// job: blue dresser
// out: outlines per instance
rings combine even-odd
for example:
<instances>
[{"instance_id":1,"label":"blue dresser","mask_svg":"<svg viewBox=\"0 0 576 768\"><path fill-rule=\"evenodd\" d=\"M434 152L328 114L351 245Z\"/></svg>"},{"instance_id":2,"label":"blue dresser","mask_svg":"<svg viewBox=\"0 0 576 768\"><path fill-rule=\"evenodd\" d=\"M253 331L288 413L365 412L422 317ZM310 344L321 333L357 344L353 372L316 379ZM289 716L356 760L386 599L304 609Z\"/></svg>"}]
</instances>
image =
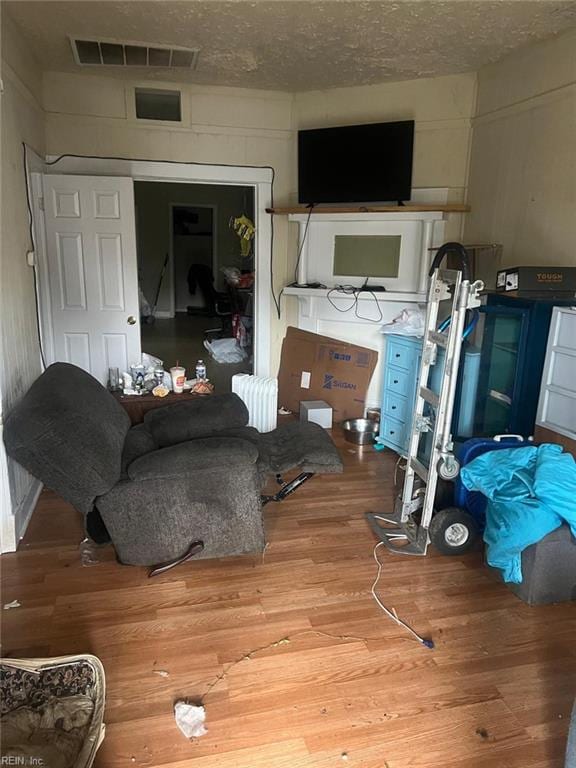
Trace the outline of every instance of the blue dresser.
<instances>
[{"instance_id":1,"label":"blue dresser","mask_svg":"<svg viewBox=\"0 0 576 768\"><path fill-rule=\"evenodd\" d=\"M406 454L411 426L421 354L422 342L420 338L389 334L384 336L384 365L380 431L376 442L401 454Z\"/></svg>"},{"instance_id":2,"label":"blue dresser","mask_svg":"<svg viewBox=\"0 0 576 768\"><path fill-rule=\"evenodd\" d=\"M422 339L397 335L384 335L384 367L380 431L376 442L403 455L407 453L415 400L422 345ZM480 350L476 347L466 344L463 349L464 353L459 375L455 401L452 428L455 441L462 442L474 435L474 413L477 401L478 384L480 372ZM441 384L443 349L438 349L438 363L432 370L429 381L430 388L435 392L439 392ZM424 456L430 452L431 432L428 439L424 443Z\"/></svg>"}]
</instances>

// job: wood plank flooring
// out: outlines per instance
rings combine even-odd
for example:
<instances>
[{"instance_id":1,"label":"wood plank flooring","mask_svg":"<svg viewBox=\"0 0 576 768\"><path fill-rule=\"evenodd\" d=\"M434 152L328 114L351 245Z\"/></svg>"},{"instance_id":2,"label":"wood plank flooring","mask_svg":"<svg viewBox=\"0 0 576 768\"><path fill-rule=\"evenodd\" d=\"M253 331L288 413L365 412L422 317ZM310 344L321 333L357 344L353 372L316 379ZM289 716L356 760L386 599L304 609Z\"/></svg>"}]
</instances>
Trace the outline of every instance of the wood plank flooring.
<instances>
[{"instance_id":1,"label":"wood plank flooring","mask_svg":"<svg viewBox=\"0 0 576 768\"><path fill-rule=\"evenodd\" d=\"M427 651L381 613L369 594L376 567L371 553L375 542L363 517L365 512L391 509L395 456L338 442L346 467L344 475L314 479L283 503L265 508L269 545L264 556L192 562L149 582L144 569L117 565L110 547L98 550L98 564L82 566L79 551L82 529L77 514L54 494L44 491L19 553L2 556L2 603L18 599L22 607L1 612L4 656L49 656L91 651L102 659L107 675L106 738L97 756L96 768L139 766L157 768L328 768L346 766L372 768L561 768L576 681L576 609L570 604L528 608L484 569L480 550L459 558L440 557L432 551L426 558L397 557L380 551L384 566L379 590L383 600L437 646ZM205 703L208 735L190 743L175 727L172 703L181 697Z\"/></svg>"}]
</instances>

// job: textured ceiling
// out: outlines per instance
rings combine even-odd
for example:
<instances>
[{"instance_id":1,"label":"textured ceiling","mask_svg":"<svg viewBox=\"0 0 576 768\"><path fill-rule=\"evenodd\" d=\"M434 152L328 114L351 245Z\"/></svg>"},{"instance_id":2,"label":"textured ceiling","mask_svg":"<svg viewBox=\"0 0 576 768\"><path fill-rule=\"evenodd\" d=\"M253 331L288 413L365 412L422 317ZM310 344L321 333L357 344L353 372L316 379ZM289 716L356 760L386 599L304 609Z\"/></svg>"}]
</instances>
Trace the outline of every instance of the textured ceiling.
<instances>
[{"instance_id":1,"label":"textured ceiling","mask_svg":"<svg viewBox=\"0 0 576 768\"><path fill-rule=\"evenodd\" d=\"M404 0L383 2L379 0L280 0L260 2L205 0L178 2L168 0L115 2L69 1L17 1L3 3L30 43L44 70L98 72L113 76L186 81L197 83L297 91L366 84L471 71L498 59L514 49L576 25L576 2L569 0ZM78 67L73 60L67 35L111 38L201 48L196 71L146 70Z\"/></svg>"}]
</instances>

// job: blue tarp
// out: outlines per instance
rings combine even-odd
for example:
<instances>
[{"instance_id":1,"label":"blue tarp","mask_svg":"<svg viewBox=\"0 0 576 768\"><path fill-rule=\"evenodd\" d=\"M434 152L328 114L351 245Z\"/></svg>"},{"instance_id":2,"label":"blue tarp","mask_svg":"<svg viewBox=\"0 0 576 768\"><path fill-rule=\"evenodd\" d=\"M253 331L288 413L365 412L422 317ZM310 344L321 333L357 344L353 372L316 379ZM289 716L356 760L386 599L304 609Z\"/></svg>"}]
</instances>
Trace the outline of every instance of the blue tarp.
<instances>
[{"instance_id":1,"label":"blue tarp","mask_svg":"<svg viewBox=\"0 0 576 768\"><path fill-rule=\"evenodd\" d=\"M553 444L543 444L539 446L531 446L487 452L472 461L460 471L461 480L468 490L479 491L488 498L484 539L487 546L487 560L489 564L502 570L505 581L518 583L522 582L521 553L527 547L537 542L565 522L570 525L572 532L576 537L576 463L571 455L563 452L561 446Z\"/></svg>"}]
</instances>

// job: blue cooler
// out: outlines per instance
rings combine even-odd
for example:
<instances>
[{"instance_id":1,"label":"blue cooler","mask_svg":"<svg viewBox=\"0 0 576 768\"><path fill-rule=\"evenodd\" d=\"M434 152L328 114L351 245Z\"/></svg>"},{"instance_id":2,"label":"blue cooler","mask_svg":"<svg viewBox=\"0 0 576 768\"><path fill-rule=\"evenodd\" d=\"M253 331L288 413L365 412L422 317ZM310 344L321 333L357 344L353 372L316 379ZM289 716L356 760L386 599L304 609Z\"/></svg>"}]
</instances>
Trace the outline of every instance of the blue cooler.
<instances>
[{"instance_id":1,"label":"blue cooler","mask_svg":"<svg viewBox=\"0 0 576 768\"><path fill-rule=\"evenodd\" d=\"M433 516L429 528L430 541L440 553L450 555L459 555L470 549L485 527L485 512L487 499L480 493L467 491L458 475L454 482L452 491L447 498L444 494L437 496L436 503L439 507ZM507 448L523 447L529 445L521 435L498 435L493 438L472 438L463 443L456 454L461 467L465 466L479 456L489 451ZM449 506L443 507L447 500Z\"/></svg>"},{"instance_id":2,"label":"blue cooler","mask_svg":"<svg viewBox=\"0 0 576 768\"><path fill-rule=\"evenodd\" d=\"M529 443L521 435L498 435L493 438L471 438L461 445L457 455L460 466L464 467L474 459L486 452L508 448L524 447ZM454 483L454 506L466 510L474 519L480 532L485 528L485 520L486 498L482 493L466 489L459 476Z\"/></svg>"}]
</instances>

